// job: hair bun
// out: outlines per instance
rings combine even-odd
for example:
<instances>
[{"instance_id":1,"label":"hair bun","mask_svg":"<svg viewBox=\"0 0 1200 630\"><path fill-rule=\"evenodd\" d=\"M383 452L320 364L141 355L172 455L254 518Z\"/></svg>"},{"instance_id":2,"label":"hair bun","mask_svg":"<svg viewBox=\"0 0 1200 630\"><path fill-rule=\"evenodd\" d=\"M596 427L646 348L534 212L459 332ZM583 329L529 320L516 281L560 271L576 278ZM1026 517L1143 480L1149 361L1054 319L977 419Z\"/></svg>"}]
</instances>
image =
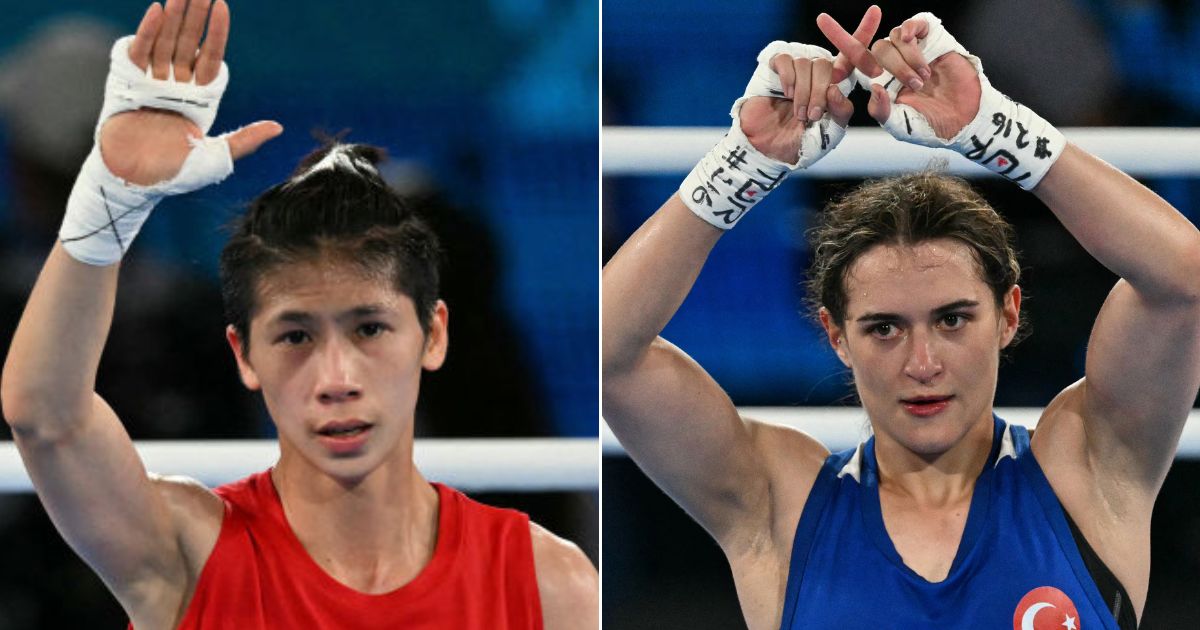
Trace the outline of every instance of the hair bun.
<instances>
[{"instance_id":1,"label":"hair bun","mask_svg":"<svg viewBox=\"0 0 1200 630\"><path fill-rule=\"evenodd\" d=\"M385 150L376 146L364 144L345 144L332 140L305 157L290 177L289 184L294 184L317 172L328 170L343 170L351 173L376 179L381 178L377 166L387 159Z\"/></svg>"}]
</instances>

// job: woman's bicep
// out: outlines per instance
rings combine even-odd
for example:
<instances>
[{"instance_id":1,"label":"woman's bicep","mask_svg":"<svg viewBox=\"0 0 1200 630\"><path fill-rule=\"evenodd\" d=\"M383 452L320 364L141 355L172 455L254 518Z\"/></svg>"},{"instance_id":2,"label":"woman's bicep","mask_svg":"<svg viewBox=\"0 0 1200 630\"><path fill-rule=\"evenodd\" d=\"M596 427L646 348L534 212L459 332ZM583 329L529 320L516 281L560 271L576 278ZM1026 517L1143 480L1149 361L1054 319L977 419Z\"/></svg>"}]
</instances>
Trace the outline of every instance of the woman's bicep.
<instances>
[{"instance_id":1,"label":"woman's bicep","mask_svg":"<svg viewBox=\"0 0 1200 630\"><path fill-rule=\"evenodd\" d=\"M605 375L603 413L611 429L638 466L720 542L726 532L741 522L767 516L767 475L764 462L755 449L751 426L741 418L729 397L701 366L672 344L659 337L632 369L618 375Z\"/></svg>"},{"instance_id":2,"label":"woman's bicep","mask_svg":"<svg viewBox=\"0 0 1200 630\"><path fill-rule=\"evenodd\" d=\"M14 437L40 500L62 537L100 576L127 609L138 607L141 600L160 599L173 581L186 586L186 567L177 519L162 490L147 473L133 444L113 410L96 394L90 417L73 424L74 430L48 439L18 434Z\"/></svg>"},{"instance_id":3,"label":"woman's bicep","mask_svg":"<svg viewBox=\"0 0 1200 630\"><path fill-rule=\"evenodd\" d=\"M1172 460L1183 428L1200 386L1200 305L1188 302L1156 303L1147 300L1128 282L1120 280L1109 294L1098 316L1089 341L1085 371L1083 412L1089 455L1106 459L1115 456L1130 460L1135 481L1151 484L1156 491Z\"/></svg>"}]
</instances>

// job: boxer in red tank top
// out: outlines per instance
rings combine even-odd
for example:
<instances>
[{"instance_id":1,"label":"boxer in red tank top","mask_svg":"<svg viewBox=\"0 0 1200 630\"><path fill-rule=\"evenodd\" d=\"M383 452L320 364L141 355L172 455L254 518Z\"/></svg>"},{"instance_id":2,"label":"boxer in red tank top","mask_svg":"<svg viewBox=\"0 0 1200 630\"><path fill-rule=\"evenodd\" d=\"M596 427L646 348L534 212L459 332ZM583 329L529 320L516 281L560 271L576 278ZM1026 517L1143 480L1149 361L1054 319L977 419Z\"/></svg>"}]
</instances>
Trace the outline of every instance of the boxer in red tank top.
<instances>
[{"instance_id":1,"label":"boxer in red tank top","mask_svg":"<svg viewBox=\"0 0 1200 630\"><path fill-rule=\"evenodd\" d=\"M217 543L199 579L189 608L178 628L182 630L285 628L408 628L419 630L446 628L491 628L496 630L543 628L528 518L519 512L485 506L444 485L434 484L439 496L438 539L430 561L416 578L391 592L365 595L333 579L312 560L289 526L268 471L215 490L225 502L225 518Z\"/></svg>"},{"instance_id":2,"label":"boxer in red tank top","mask_svg":"<svg viewBox=\"0 0 1200 630\"><path fill-rule=\"evenodd\" d=\"M60 533L108 585L138 630L309 628L334 629L597 629L599 576L576 546L554 536L519 513L480 505L447 487L427 482L413 463L413 425L421 374L441 367L448 345L448 308L438 297L438 238L379 176L380 151L363 145L327 145L304 160L291 177L255 198L221 255L221 277L228 327L226 334L245 386L260 392L279 433L280 458L273 469L212 491L191 480L148 475L114 411L92 391L116 296L118 263L157 198L221 180L232 163L283 131L277 123L261 122L203 141L227 74L223 62L230 10L223 0L170 0L150 6L135 36L117 43L95 149L72 192L61 240L52 250L14 337L3 375L3 409L38 494Z\"/></svg>"}]
</instances>

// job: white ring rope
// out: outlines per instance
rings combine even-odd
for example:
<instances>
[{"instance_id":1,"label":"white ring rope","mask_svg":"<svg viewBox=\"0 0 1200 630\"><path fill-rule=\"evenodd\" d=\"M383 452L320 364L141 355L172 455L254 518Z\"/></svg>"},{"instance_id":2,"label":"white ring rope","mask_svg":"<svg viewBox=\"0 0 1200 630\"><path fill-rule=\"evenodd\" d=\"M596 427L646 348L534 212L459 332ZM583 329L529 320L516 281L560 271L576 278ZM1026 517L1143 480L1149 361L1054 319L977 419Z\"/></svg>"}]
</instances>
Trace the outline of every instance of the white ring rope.
<instances>
[{"instance_id":1,"label":"white ring rope","mask_svg":"<svg viewBox=\"0 0 1200 630\"><path fill-rule=\"evenodd\" d=\"M1061 128L1067 139L1135 177L1200 175L1200 128ZM603 175L686 174L726 131L725 127L604 127L602 137ZM950 173L969 176L994 176L984 168L949 150L928 148L896 141L882 129L852 127L838 148L811 168L792 175L834 178L872 177L923 169L934 159L947 159Z\"/></svg>"},{"instance_id":2,"label":"white ring rope","mask_svg":"<svg viewBox=\"0 0 1200 630\"><path fill-rule=\"evenodd\" d=\"M1133 176L1200 176L1200 128L1062 128L1067 139ZM603 175L610 176L686 174L726 131L726 127L608 127L603 128L602 141ZM896 142L885 130L855 128L831 154L814 166L795 175L834 178L870 177L919 170L935 159L946 159L950 173L971 176L993 176L989 171L951 151ZM866 437L864 412L859 408L752 407L739 409L745 417L801 428L835 451L853 447ZM1180 459L1200 459L1200 413L1193 411L1183 433L1176 457ZM1001 417L1031 427L1036 425L1041 408L1008 408L995 410ZM624 451L605 423L602 438L605 456L624 456Z\"/></svg>"},{"instance_id":3,"label":"white ring rope","mask_svg":"<svg viewBox=\"0 0 1200 630\"><path fill-rule=\"evenodd\" d=\"M534 492L557 491L594 491L598 490L599 460L598 440L592 438L483 438L477 439L417 439L414 448L414 461L425 477L470 492L503 491ZM189 441L144 441L135 444L147 469L155 473L193 477L211 488L268 468L278 460L279 452L277 440L193 440ZM2 442L0 446L0 493L29 492L33 488L13 442Z\"/></svg>"},{"instance_id":4,"label":"white ring rope","mask_svg":"<svg viewBox=\"0 0 1200 630\"><path fill-rule=\"evenodd\" d=\"M852 407L741 407L738 412L744 417L770 423L790 426L801 430L813 436L833 452L854 447L868 437L866 415L862 408ZM1176 455L1176 459L1200 460L1200 410L1193 410L1184 429ZM1005 420L1032 428L1036 426L1043 408L995 408L996 414ZM607 425L604 423L602 439L604 456L624 456L625 452Z\"/></svg>"}]
</instances>

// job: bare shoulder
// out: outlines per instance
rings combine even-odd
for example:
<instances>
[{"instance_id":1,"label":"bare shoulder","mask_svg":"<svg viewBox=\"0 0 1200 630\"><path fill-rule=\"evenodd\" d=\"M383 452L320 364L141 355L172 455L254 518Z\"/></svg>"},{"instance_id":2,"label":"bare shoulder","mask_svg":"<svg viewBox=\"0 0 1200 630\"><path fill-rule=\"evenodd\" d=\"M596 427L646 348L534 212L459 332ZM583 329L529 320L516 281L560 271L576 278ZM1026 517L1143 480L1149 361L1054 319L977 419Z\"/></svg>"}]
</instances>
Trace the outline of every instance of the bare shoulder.
<instances>
[{"instance_id":1,"label":"bare shoulder","mask_svg":"<svg viewBox=\"0 0 1200 630\"><path fill-rule=\"evenodd\" d=\"M1096 462L1088 455L1087 443L1096 436L1088 436L1085 399L1086 379L1081 379L1066 388L1049 403L1041 415L1030 440L1030 448L1045 476L1069 513L1073 515L1090 506L1089 512L1094 512L1096 506L1112 507L1129 502L1128 489L1108 484L1105 471L1114 468L1115 462Z\"/></svg>"},{"instance_id":2,"label":"bare shoulder","mask_svg":"<svg viewBox=\"0 0 1200 630\"><path fill-rule=\"evenodd\" d=\"M215 546L224 517L224 501L210 489L195 479L182 476L168 476L149 473L149 477L154 487L162 498L179 537L180 550L185 558L191 583L197 577Z\"/></svg>"},{"instance_id":3,"label":"bare shoulder","mask_svg":"<svg viewBox=\"0 0 1200 630\"><path fill-rule=\"evenodd\" d=\"M143 581L123 596L118 596L136 627L164 627L164 623L176 624L191 598L193 590L204 565L216 544L224 514L223 502L216 494L197 481L186 477L159 475L147 472L147 478L169 520L173 539L167 543L171 549L171 559L162 558L163 565L156 573L159 578Z\"/></svg>"},{"instance_id":4,"label":"bare shoulder","mask_svg":"<svg viewBox=\"0 0 1200 630\"><path fill-rule=\"evenodd\" d=\"M769 480L770 526L773 539L787 547L786 554L790 554L790 545L797 522L820 470L830 453L829 449L814 437L793 427L750 419L746 419L758 453L765 464Z\"/></svg>"},{"instance_id":5,"label":"bare shoulder","mask_svg":"<svg viewBox=\"0 0 1200 630\"><path fill-rule=\"evenodd\" d=\"M768 460L768 465L787 474L798 472L807 472L811 478L807 478L810 484L829 455L829 449L814 437L799 429L790 426L744 418L754 440L758 452Z\"/></svg>"},{"instance_id":6,"label":"bare shoulder","mask_svg":"<svg viewBox=\"0 0 1200 630\"><path fill-rule=\"evenodd\" d=\"M1084 457L1085 440L1084 411L1084 395L1085 379L1080 379L1063 390L1045 407L1036 427L1031 433L1030 446L1044 471L1049 468L1078 469L1087 464Z\"/></svg>"},{"instance_id":7,"label":"bare shoulder","mask_svg":"<svg viewBox=\"0 0 1200 630\"><path fill-rule=\"evenodd\" d=\"M793 427L750 419L745 419L755 445L754 452L762 461L768 480L766 522L746 523L739 529L737 538L725 541L722 547L729 562L738 592L756 594L741 599L743 612L750 627L767 627L778 622L781 614L795 530L817 477L830 451L813 436Z\"/></svg>"},{"instance_id":8,"label":"bare shoulder","mask_svg":"<svg viewBox=\"0 0 1200 630\"><path fill-rule=\"evenodd\" d=\"M587 556L573 543L555 535L531 520L530 529L535 567L545 630L560 630L581 628L590 629L599 628L599 583L598 572Z\"/></svg>"},{"instance_id":9,"label":"bare shoulder","mask_svg":"<svg viewBox=\"0 0 1200 630\"><path fill-rule=\"evenodd\" d=\"M1149 577L1150 519L1155 498L1138 484L1130 483L1121 472L1133 465L1120 460L1119 452L1105 460L1097 458L1089 443L1104 439L1103 432L1089 431L1085 378L1064 389L1046 408L1031 439L1031 451L1062 506L1099 557L1125 588L1139 611L1144 607Z\"/></svg>"},{"instance_id":10,"label":"bare shoulder","mask_svg":"<svg viewBox=\"0 0 1200 630\"><path fill-rule=\"evenodd\" d=\"M1045 409L1031 438L1031 449L1049 481L1059 495L1084 496L1116 512L1111 516L1119 517L1121 512L1147 513L1152 506L1155 494L1130 481L1124 473L1134 466L1134 462L1124 458L1128 454L1123 449L1105 448L1103 443L1111 438L1110 434L1098 429L1096 419L1088 416L1097 413L1088 406L1088 380L1083 378L1064 389Z\"/></svg>"}]
</instances>

